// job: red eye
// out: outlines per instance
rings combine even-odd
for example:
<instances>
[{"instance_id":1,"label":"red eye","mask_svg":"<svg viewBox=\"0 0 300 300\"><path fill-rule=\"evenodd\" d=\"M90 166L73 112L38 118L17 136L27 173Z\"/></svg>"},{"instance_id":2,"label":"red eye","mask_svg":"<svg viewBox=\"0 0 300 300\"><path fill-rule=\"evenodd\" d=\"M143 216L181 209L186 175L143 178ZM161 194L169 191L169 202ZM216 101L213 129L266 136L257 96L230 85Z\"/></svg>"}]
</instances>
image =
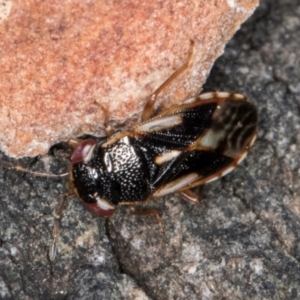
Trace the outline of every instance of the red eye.
<instances>
[{"instance_id":1,"label":"red eye","mask_svg":"<svg viewBox=\"0 0 300 300\"><path fill-rule=\"evenodd\" d=\"M74 163L83 162L87 162L91 160L95 146L96 142L93 140L90 139L83 141L81 144L76 147L73 153L71 159L71 161L74 165Z\"/></svg>"},{"instance_id":2,"label":"red eye","mask_svg":"<svg viewBox=\"0 0 300 300\"><path fill-rule=\"evenodd\" d=\"M116 208L104 200L97 199L97 202L93 203L84 203L85 207L93 213L97 214L98 216L105 217L110 217L115 212Z\"/></svg>"}]
</instances>

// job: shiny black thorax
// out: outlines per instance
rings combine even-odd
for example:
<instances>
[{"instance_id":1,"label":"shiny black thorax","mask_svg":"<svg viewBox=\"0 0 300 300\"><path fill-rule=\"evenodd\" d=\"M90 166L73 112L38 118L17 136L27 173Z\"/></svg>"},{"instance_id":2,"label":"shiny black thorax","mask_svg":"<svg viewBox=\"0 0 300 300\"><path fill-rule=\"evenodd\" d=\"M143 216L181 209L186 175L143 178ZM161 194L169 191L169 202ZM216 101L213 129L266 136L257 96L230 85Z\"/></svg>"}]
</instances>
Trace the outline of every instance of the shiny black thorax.
<instances>
[{"instance_id":1,"label":"shiny black thorax","mask_svg":"<svg viewBox=\"0 0 300 300\"><path fill-rule=\"evenodd\" d=\"M139 146L135 144L135 139L127 136L104 148L101 145L102 143L97 144L92 159L88 163L82 162L78 163L73 166L73 171L74 183L78 193L82 200L89 203L95 202L93 194L97 192L100 197L117 206L121 202L136 202L141 201L146 198L151 192L151 185L149 181L149 170L145 159Z\"/></svg>"}]
</instances>

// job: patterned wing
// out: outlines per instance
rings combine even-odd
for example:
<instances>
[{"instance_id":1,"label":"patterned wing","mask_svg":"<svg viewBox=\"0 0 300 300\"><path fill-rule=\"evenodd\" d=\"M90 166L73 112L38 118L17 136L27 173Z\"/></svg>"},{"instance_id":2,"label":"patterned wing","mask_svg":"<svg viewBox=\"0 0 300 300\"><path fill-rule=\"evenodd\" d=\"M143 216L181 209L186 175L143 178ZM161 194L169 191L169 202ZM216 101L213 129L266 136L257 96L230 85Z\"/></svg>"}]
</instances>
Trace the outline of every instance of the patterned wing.
<instances>
[{"instance_id":1,"label":"patterned wing","mask_svg":"<svg viewBox=\"0 0 300 300\"><path fill-rule=\"evenodd\" d=\"M216 179L226 174L236 167L244 158L255 140L257 133L257 113L255 108L251 103L247 102L245 97L239 94L219 93L209 93L197 97L182 105L169 109L162 114L135 128L135 133L140 136L140 146L147 160L153 162L150 167L150 176L154 191L153 196L157 197L177 191L187 189Z\"/></svg>"}]
</instances>

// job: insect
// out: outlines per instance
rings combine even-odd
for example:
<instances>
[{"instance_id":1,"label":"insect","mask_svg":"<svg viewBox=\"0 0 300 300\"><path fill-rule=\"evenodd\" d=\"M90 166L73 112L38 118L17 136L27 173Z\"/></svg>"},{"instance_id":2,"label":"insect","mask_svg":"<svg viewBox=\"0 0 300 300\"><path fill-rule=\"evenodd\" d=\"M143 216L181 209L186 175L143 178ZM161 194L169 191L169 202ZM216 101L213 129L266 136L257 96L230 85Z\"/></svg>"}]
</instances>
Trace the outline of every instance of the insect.
<instances>
[{"instance_id":1,"label":"insect","mask_svg":"<svg viewBox=\"0 0 300 300\"><path fill-rule=\"evenodd\" d=\"M72 158L71 179L76 193L88 209L103 217L110 217L115 211L117 206L124 205L135 207L152 199L176 192L180 192L188 198L191 194L190 189L216 179L227 174L237 166L245 157L256 137L257 115L255 107L250 103L246 101L246 96L221 92L204 94L188 100L184 104L170 108L152 119L134 126L128 131L120 132L98 143L91 139L84 140L78 145L73 154Z\"/></svg>"},{"instance_id":2,"label":"insect","mask_svg":"<svg viewBox=\"0 0 300 300\"><path fill-rule=\"evenodd\" d=\"M223 92L206 93L197 97L186 100L180 105L172 107L152 118L155 102L159 93L167 86L180 74L188 68L192 55L193 50L190 50L186 62L149 97L142 114L142 122L133 126L127 131L112 133L111 129L107 129L108 136L99 141L91 138L83 140L75 139L68 141L75 148L71 158L70 179L72 188L87 208L98 215L104 217L109 217L114 214L118 206L128 206L135 215L154 215L160 223L160 217L155 209L139 211L138 205L171 193L178 193L188 200L194 203L199 201L197 195L193 193L191 189L224 176L235 168L245 157L254 142L257 135L257 122L258 118L255 106L247 101L245 95ZM50 260L54 260L56 251L57 225L53 230L53 241L50 247ZM60 217L64 205L62 201L56 215Z\"/></svg>"}]
</instances>

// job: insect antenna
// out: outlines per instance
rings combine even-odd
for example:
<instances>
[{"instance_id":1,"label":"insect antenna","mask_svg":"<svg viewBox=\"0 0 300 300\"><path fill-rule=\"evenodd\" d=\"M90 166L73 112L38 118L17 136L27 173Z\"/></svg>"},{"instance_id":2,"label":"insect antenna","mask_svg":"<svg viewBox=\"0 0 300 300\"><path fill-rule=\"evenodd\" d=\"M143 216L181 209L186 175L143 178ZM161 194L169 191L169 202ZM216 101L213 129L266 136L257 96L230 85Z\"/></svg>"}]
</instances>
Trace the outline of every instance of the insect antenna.
<instances>
[{"instance_id":1,"label":"insect antenna","mask_svg":"<svg viewBox=\"0 0 300 300\"><path fill-rule=\"evenodd\" d=\"M5 168L7 169L14 170L22 172L31 174L42 177L65 177L69 175L69 172L64 173L60 174L53 174L44 172L34 171L28 169L23 167L20 165L15 165L11 163L4 161L0 161L0 166Z\"/></svg>"}]
</instances>

